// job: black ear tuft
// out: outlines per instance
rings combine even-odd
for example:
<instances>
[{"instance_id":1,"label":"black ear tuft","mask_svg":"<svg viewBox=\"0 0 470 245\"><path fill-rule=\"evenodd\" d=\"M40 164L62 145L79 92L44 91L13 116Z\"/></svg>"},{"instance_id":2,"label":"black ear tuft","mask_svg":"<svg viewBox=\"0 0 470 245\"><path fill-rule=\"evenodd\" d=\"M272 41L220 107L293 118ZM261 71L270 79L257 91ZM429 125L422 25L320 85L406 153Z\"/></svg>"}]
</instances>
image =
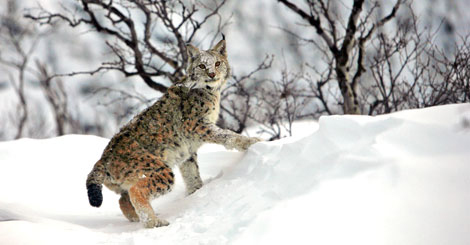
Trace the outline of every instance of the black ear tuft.
<instances>
[{"instance_id":1,"label":"black ear tuft","mask_svg":"<svg viewBox=\"0 0 470 245\"><path fill-rule=\"evenodd\" d=\"M222 36L222 40L225 40L225 36L222 32L221 34Z\"/></svg>"},{"instance_id":2,"label":"black ear tuft","mask_svg":"<svg viewBox=\"0 0 470 245\"><path fill-rule=\"evenodd\" d=\"M227 56L226 49L226 41L223 39L219 41L211 50L218 53L223 56L225 57Z\"/></svg>"}]
</instances>

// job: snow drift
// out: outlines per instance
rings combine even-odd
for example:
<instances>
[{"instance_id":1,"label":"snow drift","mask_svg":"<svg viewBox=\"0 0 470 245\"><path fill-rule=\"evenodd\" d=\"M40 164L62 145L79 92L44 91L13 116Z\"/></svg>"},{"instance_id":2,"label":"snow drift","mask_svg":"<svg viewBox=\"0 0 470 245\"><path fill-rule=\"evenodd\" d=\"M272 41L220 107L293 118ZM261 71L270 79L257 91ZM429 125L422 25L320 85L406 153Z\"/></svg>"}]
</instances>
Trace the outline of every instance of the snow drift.
<instances>
[{"instance_id":1,"label":"snow drift","mask_svg":"<svg viewBox=\"0 0 470 245\"><path fill-rule=\"evenodd\" d=\"M71 135L45 140L24 139L0 143L0 244L248 244L455 244L467 244L470 239L470 128L463 127L470 118L470 105L462 104L407 111L375 117L363 116L336 116L322 117L318 123L303 123L295 129L296 138L255 144L245 153L224 150L221 146L207 145L199 151L201 174L206 186L190 196L184 196L184 185L179 175L173 192L153 202L153 207L160 216L170 222L170 226L153 229L144 229L141 224L128 222L120 213L117 195L105 189L103 206L98 209L90 207L86 196L85 179L108 140L92 136ZM302 133L318 128L315 132L303 136Z\"/></svg>"}]
</instances>

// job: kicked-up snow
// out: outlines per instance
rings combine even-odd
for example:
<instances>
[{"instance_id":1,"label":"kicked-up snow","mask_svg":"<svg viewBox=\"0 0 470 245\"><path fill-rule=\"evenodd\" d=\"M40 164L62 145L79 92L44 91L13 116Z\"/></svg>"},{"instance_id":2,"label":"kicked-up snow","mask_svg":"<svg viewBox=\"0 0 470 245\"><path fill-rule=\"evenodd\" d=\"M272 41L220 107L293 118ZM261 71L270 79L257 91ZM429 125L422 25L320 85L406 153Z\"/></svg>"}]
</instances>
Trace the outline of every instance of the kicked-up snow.
<instances>
[{"instance_id":1,"label":"kicked-up snow","mask_svg":"<svg viewBox=\"0 0 470 245\"><path fill-rule=\"evenodd\" d=\"M104 188L104 201L101 209L93 208L88 203L85 186L86 176L109 140L93 136L71 135L43 140L24 139L0 143L0 244L362 244L408 244L412 245L449 244L468 244L470 239L470 113L469 103L406 111L380 116L334 116L322 117L319 122L301 123L294 128L295 138L255 144L245 153L224 150L222 146L206 145L199 152L200 171L205 185L193 195L185 196L183 183L179 174L173 192L151 203L159 216L169 221L169 226L145 230L141 224L128 222L120 212L117 195Z\"/></svg>"}]
</instances>

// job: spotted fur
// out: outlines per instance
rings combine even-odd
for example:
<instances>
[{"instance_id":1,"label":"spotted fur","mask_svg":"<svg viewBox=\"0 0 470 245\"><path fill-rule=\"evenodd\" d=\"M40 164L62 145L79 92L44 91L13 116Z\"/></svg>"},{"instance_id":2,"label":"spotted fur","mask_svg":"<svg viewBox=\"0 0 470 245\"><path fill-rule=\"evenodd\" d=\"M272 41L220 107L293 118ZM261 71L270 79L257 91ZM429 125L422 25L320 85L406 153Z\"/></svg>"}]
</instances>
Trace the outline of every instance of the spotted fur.
<instances>
[{"instance_id":1,"label":"spotted fur","mask_svg":"<svg viewBox=\"0 0 470 245\"><path fill-rule=\"evenodd\" d=\"M242 136L231 131L219 128L215 124L218 117L220 104L220 90L230 74L230 70L227 58L225 41L222 40L210 50L202 51L191 45L187 47L189 59L186 79L179 84L171 87L157 102L136 116L113 137L105 149L100 159L89 174L86 183L90 204L98 208L102 202L101 184L121 195L119 202L121 210L126 218L133 222L141 221L147 228L169 225L167 221L157 218L153 209L150 204L151 200L170 191L173 185L175 177L171 168L178 166L186 186L188 195L202 187L203 183L200 176L197 161L197 150L204 143L212 143L221 144L230 149L245 150L260 139Z\"/></svg>"}]
</instances>

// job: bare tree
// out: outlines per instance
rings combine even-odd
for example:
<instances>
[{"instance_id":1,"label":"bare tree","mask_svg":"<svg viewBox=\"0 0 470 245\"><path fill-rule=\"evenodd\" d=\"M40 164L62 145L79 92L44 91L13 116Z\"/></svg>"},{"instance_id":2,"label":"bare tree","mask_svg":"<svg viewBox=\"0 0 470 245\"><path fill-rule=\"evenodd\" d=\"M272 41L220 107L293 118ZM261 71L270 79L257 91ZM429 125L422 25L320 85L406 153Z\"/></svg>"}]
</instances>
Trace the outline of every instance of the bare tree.
<instances>
[{"instance_id":1,"label":"bare tree","mask_svg":"<svg viewBox=\"0 0 470 245\"><path fill-rule=\"evenodd\" d=\"M63 83L60 79L53 79L53 77L48 70L47 66L36 59L36 65L39 72L38 76L40 85L50 106L54 115L55 122L56 126L56 135L60 136L65 134L65 128L68 124L76 126L77 125L70 120L72 120L69 116L68 108L67 95Z\"/></svg>"},{"instance_id":2,"label":"bare tree","mask_svg":"<svg viewBox=\"0 0 470 245\"><path fill-rule=\"evenodd\" d=\"M400 110L452 103L469 102L468 65L464 60L468 59L468 36L454 43L444 42L442 47L433 43L439 30L420 28L410 1L398 0L388 4L390 9L385 10L379 1L353 0L347 14L348 18L342 18L336 2L326 0L314 1L306 0L303 5L297 5L287 0L278 0L282 4L302 18L304 22L316 32L318 38L308 39L288 31L288 33L314 46L322 54L325 70L318 69L315 65L308 65L313 75L306 73L306 78L310 85L310 97L323 106L324 110L316 113L336 114L335 103L339 103L346 114L356 114L365 113L372 115L387 113ZM444 19L440 28L447 28L445 34L449 35L449 22ZM394 20L390 27L384 25ZM397 13L401 10L401 16Z\"/></svg>"},{"instance_id":3,"label":"bare tree","mask_svg":"<svg viewBox=\"0 0 470 245\"><path fill-rule=\"evenodd\" d=\"M302 9L295 4L287 0L279 0L279 2L295 13L314 29L327 48L324 53L330 61L328 63L332 64L336 80L342 96L343 102L343 112L346 114L361 114L358 98L357 87L365 71L364 62L366 45L370 39L374 36L376 30L395 17L398 10L405 1L397 0L388 15L376 21L372 18L373 14L379 7L379 3L375 2L373 6L365 12L364 7L365 0L354 0L346 25L342 26L341 16L337 15L333 9L331 1L324 0L314 1L306 0L307 10ZM315 39L310 41L316 43Z\"/></svg>"},{"instance_id":4,"label":"bare tree","mask_svg":"<svg viewBox=\"0 0 470 245\"><path fill-rule=\"evenodd\" d=\"M2 24L0 27L0 39L2 43L12 51L8 53L4 52L0 53L0 63L8 67L12 68L12 70L6 70L10 82L19 100L18 107L18 114L17 131L15 138L20 138L23 134L28 117L28 106L25 89L26 78L28 65L30 61L31 55L35 49L39 37L32 32L30 27L21 25L15 21L15 15L18 11L18 8L14 1L7 1L7 14L1 18Z\"/></svg>"},{"instance_id":5,"label":"bare tree","mask_svg":"<svg viewBox=\"0 0 470 245\"><path fill-rule=\"evenodd\" d=\"M213 34L214 39L225 24L219 14L219 9L225 4L225 0L206 3L202 1L194 1L188 2L180 0L176 1L130 0L117 1L79 0L80 8L76 15L69 15L74 12L64 6L64 13L52 13L42 8L24 16L37 21L41 24L51 24L57 21L68 23L71 27L86 26L102 34L107 38L105 42L109 49L113 54L116 60L103 62L99 67L92 71L74 72L67 75L88 74L94 74L101 71L117 70L127 76L138 76L151 88L164 93L167 88L165 80L176 83L182 80L187 60L186 49L186 44L194 41L197 32L207 24L210 19L216 19L217 25Z\"/></svg>"}]
</instances>

